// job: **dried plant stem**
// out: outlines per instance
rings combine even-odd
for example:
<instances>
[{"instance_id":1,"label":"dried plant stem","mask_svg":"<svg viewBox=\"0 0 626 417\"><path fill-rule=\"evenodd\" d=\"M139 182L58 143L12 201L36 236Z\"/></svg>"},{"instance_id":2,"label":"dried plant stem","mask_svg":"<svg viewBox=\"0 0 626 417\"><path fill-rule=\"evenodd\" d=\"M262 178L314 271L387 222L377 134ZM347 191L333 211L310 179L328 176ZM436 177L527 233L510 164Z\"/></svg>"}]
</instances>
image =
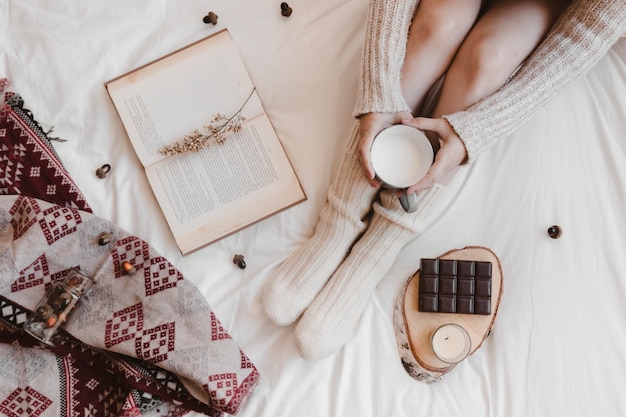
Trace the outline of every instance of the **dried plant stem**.
<instances>
[{"instance_id":1,"label":"dried plant stem","mask_svg":"<svg viewBox=\"0 0 626 417\"><path fill-rule=\"evenodd\" d=\"M169 156L192 152L196 152L208 146L214 142L220 144L224 143L228 134L239 132L242 128L242 124L246 119L241 113L243 109L252 96L256 88L253 88L243 103L239 108L232 116L228 117L219 113L215 114L209 125L203 126L204 132L197 129L187 134L180 140L170 145L165 146L158 152L162 155Z\"/></svg>"}]
</instances>

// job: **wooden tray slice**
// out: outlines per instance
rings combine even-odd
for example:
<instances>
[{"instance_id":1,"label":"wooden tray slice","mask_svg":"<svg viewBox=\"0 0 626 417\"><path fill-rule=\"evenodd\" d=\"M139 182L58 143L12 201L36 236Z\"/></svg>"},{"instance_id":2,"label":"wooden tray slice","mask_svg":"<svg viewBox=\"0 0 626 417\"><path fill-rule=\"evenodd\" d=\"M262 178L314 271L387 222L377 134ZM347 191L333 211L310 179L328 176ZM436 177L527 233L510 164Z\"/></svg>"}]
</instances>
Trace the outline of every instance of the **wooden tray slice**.
<instances>
[{"instance_id":1,"label":"wooden tray slice","mask_svg":"<svg viewBox=\"0 0 626 417\"><path fill-rule=\"evenodd\" d=\"M502 269L498 258L493 251L487 248L478 246L469 246L462 249L452 250L439 257L443 259L450 259L476 261L486 261L492 263L492 284L491 315L448 313L434 313L418 311L418 305L419 269L414 275L410 277L398 300L394 314L394 326L402 363L409 374L414 378L423 382L430 383L437 381L457 365L446 363L438 359L433 352L430 343L433 332L440 326L447 323L455 323L465 328L470 335L471 343L470 355L478 349L489 334L496 317L502 293Z\"/></svg>"}]
</instances>

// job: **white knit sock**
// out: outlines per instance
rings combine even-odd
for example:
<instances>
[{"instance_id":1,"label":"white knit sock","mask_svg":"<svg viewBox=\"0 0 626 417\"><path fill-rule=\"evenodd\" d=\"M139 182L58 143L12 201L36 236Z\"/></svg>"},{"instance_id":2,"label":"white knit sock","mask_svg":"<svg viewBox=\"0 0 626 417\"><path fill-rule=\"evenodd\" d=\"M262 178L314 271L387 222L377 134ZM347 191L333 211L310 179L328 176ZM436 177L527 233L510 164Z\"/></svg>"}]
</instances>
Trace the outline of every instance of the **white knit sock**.
<instances>
[{"instance_id":1,"label":"white knit sock","mask_svg":"<svg viewBox=\"0 0 626 417\"><path fill-rule=\"evenodd\" d=\"M362 173L356 151L358 140L357 127L355 126L336 179L329 189L327 203L322 210L314 235L308 242L300 247L285 261L280 265L264 289L263 302L266 316L275 324L284 326L292 323L298 319L345 257L356 239L363 233L367 224L364 219L371 210L371 204L378 191L371 188Z\"/></svg>"},{"instance_id":2,"label":"white knit sock","mask_svg":"<svg viewBox=\"0 0 626 417\"><path fill-rule=\"evenodd\" d=\"M354 333L360 318L377 284L386 274L392 265L401 249L413 238L423 230L443 189L441 185L435 186L419 194L418 211L410 214L403 212L394 194L388 191L381 193L384 205L394 206L389 208L376 204L374 216L365 234L354 246L350 254L337 270L304 313L296 328L296 341L299 352L304 358L313 359L329 355L341 348Z\"/></svg>"}]
</instances>

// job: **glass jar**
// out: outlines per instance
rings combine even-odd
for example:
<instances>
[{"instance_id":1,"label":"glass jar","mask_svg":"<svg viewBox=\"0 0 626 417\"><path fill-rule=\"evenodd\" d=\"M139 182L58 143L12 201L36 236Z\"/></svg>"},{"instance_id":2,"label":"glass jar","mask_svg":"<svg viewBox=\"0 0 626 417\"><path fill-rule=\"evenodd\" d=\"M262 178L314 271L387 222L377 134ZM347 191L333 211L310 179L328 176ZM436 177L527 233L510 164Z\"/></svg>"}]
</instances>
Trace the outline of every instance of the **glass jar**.
<instances>
[{"instance_id":1,"label":"glass jar","mask_svg":"<svg viewBox=\"0 0 626 417\"><path fill-rule=\"evenodd\" d=\"M69 315L74 309L82 296L90 289L94 282L93 280L77 268L72 268L65 279L54 282L44 295L40 300L30 317L24 324L24 330L31 335L40 341L48 345L53 346L53 340L56 335L59 328L67 319Z\"/></svg>"}]
</instances>

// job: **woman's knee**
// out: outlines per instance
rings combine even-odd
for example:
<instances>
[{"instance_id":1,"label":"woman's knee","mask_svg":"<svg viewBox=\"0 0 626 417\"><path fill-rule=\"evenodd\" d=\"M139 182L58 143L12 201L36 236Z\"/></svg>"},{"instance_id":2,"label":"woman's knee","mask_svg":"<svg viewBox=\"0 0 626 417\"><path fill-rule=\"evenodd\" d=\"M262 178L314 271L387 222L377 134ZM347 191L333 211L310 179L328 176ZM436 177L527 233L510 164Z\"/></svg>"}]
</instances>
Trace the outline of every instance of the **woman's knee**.
<instances>
[{"instance_id":1,"label":"woman's knee","mask_svg":"<svg viewBox=\"0 0 626 417\"><path fill-rule=\"evenodd\" d=\"M495 4L475 25L462 44L452 64L458 70L465 72L465 78L479 85L499 86L504 83L535 48L547 32L552 24L567 5L568 1L564 0L547 1L543 0L528 1L524 0L504 0Z\"/></svg>"},{"instance_id":2,"label":"woman's knee","mask_svg":"<svg viewBox=\"0 0 626 417\"><path fill-rule=\"evenodd\" d=\"M487 37L473 36L472 42L465 42L451 65L450 71L454 71L461 72L468 85L464 86L470 90L478 90L488 94L498 89L504 84L526 57L521 54L509 45L491 37Z\"/></svg>"},{"instance_id":3,"label":"woman's knee","mask_svg":"<svg viewBox=\"0 0 626 417\"><path fill-rule=\"evenodd\" d=\"M419 6L415 17L411 25L409 36L409 41L430 42L443 47L446 43L453 42L458 44L466 37L476 20L480 9L480 1L455 0L445 1L440 0L431 5L430 2L422 1Z\"/></svg>"}]
</instances>

